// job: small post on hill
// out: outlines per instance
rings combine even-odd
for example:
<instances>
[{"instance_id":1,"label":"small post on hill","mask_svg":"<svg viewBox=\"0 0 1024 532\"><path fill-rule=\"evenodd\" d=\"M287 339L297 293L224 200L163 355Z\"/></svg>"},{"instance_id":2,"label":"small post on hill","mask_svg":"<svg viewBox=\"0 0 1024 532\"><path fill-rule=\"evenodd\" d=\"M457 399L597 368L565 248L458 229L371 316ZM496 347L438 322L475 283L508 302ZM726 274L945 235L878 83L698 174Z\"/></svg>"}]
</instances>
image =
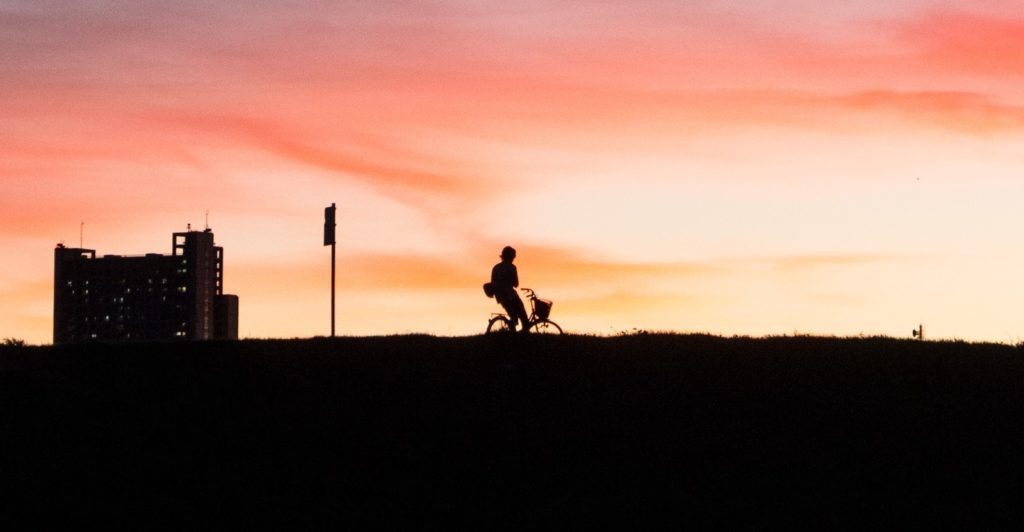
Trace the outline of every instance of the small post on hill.
<instances>
[{"instance_id":1,"label":"small post on hill","mask_svg":"<svg viewBox=\"0 0 1024 532\"><path fill-rule=\"evenodd\" d=\"M336 207L334 202L330 206L325 208L324 235L323 241L325 246L330 245L331 249L331 338L335 337L335 274L336 254L335 221Z\"/></svg>"}]
</instances>

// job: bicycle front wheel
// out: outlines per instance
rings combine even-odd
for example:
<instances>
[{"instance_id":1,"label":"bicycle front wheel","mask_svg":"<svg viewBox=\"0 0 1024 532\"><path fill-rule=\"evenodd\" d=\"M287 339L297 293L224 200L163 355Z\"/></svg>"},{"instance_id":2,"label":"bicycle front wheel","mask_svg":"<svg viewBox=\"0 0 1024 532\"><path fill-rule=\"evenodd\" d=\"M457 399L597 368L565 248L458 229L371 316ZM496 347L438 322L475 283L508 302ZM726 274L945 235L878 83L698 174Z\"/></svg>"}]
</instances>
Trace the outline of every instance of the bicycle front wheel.
<instances>
[{"instance_id":1,"label":"bicycle front wheel","mask_svg":"<svg viewBox=\"0 0 1024 532\"><path fill-rule=\"evenodd\" d=\"M539 334L554 334L561 335L563 332L559 325L552 321L545 319L534 323L532 327L532 332Z\"/></svg>"},{"instance_id":2,"label":"bicycle front wheel","mask_svg":"<svg viewBox=\"0 0 1024 532\"><path fill-rule=\"evenodd\" d=\"M504 316L496 316L490 319L485 333L496 333L511 332L511 325L508 318Z\"/></svg>"}]
</instances>

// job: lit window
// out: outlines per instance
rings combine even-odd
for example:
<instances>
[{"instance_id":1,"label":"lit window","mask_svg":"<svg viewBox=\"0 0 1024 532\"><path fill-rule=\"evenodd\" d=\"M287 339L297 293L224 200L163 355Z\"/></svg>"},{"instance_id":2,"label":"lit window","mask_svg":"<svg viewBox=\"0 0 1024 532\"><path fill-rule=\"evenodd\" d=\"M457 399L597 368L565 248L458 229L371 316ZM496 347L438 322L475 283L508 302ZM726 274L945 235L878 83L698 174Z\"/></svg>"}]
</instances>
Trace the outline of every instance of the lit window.
<instances>
[{"instance_id":1,"label":"lit window","mask_svg":"<svg viewBox=\"0 0 1024 532\"><path fill-rule=\"evenodd\" d=\"M183 293L187 292L187 287L185 286L179 286L178 288L178 292Z\"/></svg>"},{"instance_id":2,"label":"lit window","mask_svg":"<svg viewBox=\"0 0 1024 532\"><path fill-rule=\"evenodd\" d=\"M69 287L73 286L73 282L69 280L68 282L67 280L67 286L69 286Z\"/></svg>"}]
</instances>

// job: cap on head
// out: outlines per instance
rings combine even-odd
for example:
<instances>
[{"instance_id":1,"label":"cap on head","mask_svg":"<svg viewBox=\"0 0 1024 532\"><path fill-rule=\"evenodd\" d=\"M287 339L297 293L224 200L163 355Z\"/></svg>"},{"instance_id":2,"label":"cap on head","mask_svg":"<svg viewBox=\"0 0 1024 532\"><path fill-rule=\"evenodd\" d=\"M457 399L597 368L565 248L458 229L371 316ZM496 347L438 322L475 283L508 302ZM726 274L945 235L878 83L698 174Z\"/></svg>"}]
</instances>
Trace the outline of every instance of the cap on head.
<instances>
[{"instance_id":1,"label":"cap on head","mask_svg":"<svg viewBox=\"0 0 1024 532\"><path fill-rule=\"evenodd\" d=\"M514 259L516 256L516 250L510 246L507 246L502 249L501 256L502 259Z\"/></svg>"}]
</instances>

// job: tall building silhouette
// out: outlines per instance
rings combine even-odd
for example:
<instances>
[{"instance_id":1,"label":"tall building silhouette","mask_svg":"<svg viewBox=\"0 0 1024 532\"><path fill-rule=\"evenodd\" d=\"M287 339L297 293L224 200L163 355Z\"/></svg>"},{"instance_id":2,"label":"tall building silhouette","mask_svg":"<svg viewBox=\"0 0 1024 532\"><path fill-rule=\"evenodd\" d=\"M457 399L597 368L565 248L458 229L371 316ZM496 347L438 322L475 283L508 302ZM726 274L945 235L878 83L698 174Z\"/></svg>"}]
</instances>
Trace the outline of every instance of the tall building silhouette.
<instances>
[{"instance_id":1,"label":"tall building silhouette","mask_svg":"<svg viewBox=\"0 0 1024 532\"><path fill-rule=\"evenodd\" d=\"M184 340L238 339L238 296L223 294L223 247L215 246L213 232L207 230L173 233L171 255L151 253L140 256L105 255L97 258L95 249L69 248L58 243L54 257L54 344L87 341Z\"/></svg>"}]
</instances>

